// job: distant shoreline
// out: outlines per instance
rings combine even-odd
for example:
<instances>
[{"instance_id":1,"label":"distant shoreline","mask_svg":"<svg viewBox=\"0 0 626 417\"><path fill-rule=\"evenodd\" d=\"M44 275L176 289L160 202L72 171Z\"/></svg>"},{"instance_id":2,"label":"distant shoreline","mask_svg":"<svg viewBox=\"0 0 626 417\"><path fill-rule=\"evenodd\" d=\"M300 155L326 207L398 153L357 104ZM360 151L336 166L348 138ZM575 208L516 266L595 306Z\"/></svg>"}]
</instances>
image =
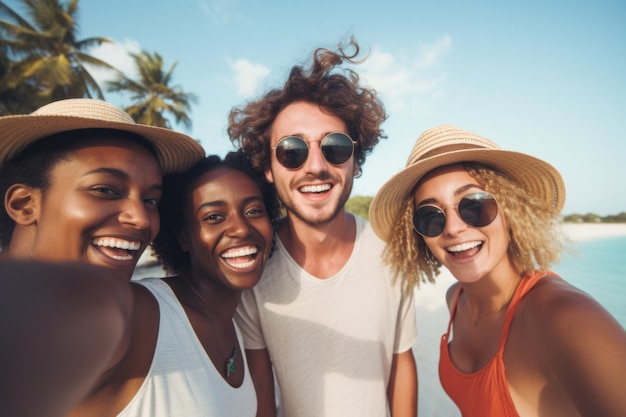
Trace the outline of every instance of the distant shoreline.
<instances>
[{"instance_id":1,"label":"distant shoreline","mask_svg":"<svg viewBox=\"0 0 626 417\"><path fill-rule=\"evenodd\" d=\"M626 223L578 223L580 224L572 223L562 223L562 230L574 241L584 240L601 239L622 236L626 236Z\"/></svg>"}]
</instances>

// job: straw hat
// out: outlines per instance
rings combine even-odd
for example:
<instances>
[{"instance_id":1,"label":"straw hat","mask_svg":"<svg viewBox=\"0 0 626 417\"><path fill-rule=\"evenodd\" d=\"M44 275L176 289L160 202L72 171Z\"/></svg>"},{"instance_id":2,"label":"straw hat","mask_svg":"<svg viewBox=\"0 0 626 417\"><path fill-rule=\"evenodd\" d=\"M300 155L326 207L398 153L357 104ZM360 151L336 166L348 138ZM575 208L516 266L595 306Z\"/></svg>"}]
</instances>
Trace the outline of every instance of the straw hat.
<instances>
[{"instance_id":1,"label":"straw hat","mask_svg":"<svg viewBox=\"0 0 626 417\"><path fill-rule=\"evenodd\" d=\"M50 103L27 115L15 115L0 117L0 166L30 145L40 139L57 133L81 129L102 128L118 130L137 134L144 138L154 146L163 174L187 169L204 156L205 152L200 144L188 136L169 129L138 124L123 110L109 103L100 100L80 98L62 100Z\"/></svg>"},{"instance_id":2,"label":"straw hat","mask_svg":"<svg viewBox=\"0 0 626 417\"><path fill-rule=\"evenodd\" d=\"M443 125L427 130L421 134L414 146L404 169L396 174L383 185L372 201L369 212L369 220L376 234L385 241L390 240L393 227L399 218L409 195L413 193L416 185L421 178L430 171L438 167L463 162L477 162L493 167L524 188L531 194L545 200L546 208L553 208L560 212L565 202L565 185L559 172L549 164L530 155L502 149L492 141L450 125Z\"/></svg>"}]
</instances>

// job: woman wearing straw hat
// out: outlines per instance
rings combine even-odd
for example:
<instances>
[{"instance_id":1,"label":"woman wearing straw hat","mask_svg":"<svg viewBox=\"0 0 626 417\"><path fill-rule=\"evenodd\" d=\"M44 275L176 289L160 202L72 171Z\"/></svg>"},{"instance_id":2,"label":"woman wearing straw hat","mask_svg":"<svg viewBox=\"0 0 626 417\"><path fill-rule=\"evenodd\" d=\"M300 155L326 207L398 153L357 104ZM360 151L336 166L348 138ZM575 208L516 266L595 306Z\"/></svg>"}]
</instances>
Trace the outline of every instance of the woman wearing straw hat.
<instances>
[{"instance_id":1,"label":"woman wearing straw hat","mask_svg":"<svg viewBox=\"0 0 626 417\"><path fill-rule=\"evenodd\" d=\"M383 257L407 286L433 282L441 267L446 267L458 281L446 292L451 319L448 329L441 339L439 373L443 388L458 406L464 417L507 416L626 416L626 397L622 394L626 381L626 331L600 304L550 271L550 267L558 260L563 243L557 220L565 198L565 187L560 174L549 164L532 156L502 149L489 140L449 125L444 125L426 131L418 138L404 170L396 174L379 190L372 203L369 217L375 232L388 243Z\"/></svg>"},{"instance_id":2,"label":"woman wearing straw hat","mask_svg":"<svg viewBox=\"0 0 626 417\"><path fill-rule=\"evenodd\" d=\"M172 415L148 387L155 348L162 335L159 331L159 309L156 299L143 287L129 282L140 255L159 231L158 203L161 197L162 175L187 169L205 155L202 147L190 137L167 129L138 125L121 109L99 100L69 99L51 103L28 115L0 117L0 190L3 200L0 211L0 256L5 264L15 262L80 262L98 267L107 273L111 280L97 280L104 272L90 272L83 267L67 266L67 276L52 266L50 272L36 276L33 271L43 271L35 264L23 280L6 278L0 298L3 311L0 377L0 415L51 415L116 416L131 402L140 402L156 410L145 415ZM175 364L182 373L185 357ZM15 277L15 269L11 266L5 269Z\"/></svg>"}]
</instances>

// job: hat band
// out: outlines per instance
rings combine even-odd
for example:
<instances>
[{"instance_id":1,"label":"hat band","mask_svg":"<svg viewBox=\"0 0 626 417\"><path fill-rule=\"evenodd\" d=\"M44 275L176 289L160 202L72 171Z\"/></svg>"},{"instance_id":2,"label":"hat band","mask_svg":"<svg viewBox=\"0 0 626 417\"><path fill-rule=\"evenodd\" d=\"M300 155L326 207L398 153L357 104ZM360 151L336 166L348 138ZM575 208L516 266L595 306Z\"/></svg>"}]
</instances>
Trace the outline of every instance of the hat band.
<instances>
[{"instance_id":1,"label":"hat band","mask_svg":"<svg viewBox=\"0 0 626 417\"><path fill-rule=\"evenodd\" d=\"M474 146L464 143L462 144L452 144L444 146L438 147L430 151L420 154L418 154L416 159L413 159L408 162L407 165L408 166L418 162L421 160L444 154L452 152L469 150L472 149L490 149L483 146Z\"/></svg>"}]
</instances>

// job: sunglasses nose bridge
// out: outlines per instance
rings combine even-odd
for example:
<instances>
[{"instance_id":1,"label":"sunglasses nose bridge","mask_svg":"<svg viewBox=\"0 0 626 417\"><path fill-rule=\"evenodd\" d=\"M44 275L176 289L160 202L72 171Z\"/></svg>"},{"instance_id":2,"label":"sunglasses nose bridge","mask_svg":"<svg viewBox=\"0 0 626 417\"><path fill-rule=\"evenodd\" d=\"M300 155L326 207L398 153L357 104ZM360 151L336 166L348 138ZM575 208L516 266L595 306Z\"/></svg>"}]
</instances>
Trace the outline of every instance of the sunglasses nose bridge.
<instances>
[{"instance_id":1,"label":"sunglasses nose bridge","mask_svg":"<svg viewBox=\"0 0 626 417\"><path fill-rule=\"evenodd\" d=\"M468 228L468 225L461 217L457 207L447 207L442 209L446 216L443 233L453 236L464 230Z\"/></svg>"},{"instance_id":2,"label":"sunglasses nose bridge","mask_svg":"<svg viewBox=\"0 0 626 417\"><path fill-rule=\"evenodd\" d=\"M308 152L307 157L303 164L303 168L306 168L307 171L314 172L318 172L327 169L328 162L322 150L321 141L316 140L314 141L307 141L308 147Z\"/></svg>"}]
</instances>

